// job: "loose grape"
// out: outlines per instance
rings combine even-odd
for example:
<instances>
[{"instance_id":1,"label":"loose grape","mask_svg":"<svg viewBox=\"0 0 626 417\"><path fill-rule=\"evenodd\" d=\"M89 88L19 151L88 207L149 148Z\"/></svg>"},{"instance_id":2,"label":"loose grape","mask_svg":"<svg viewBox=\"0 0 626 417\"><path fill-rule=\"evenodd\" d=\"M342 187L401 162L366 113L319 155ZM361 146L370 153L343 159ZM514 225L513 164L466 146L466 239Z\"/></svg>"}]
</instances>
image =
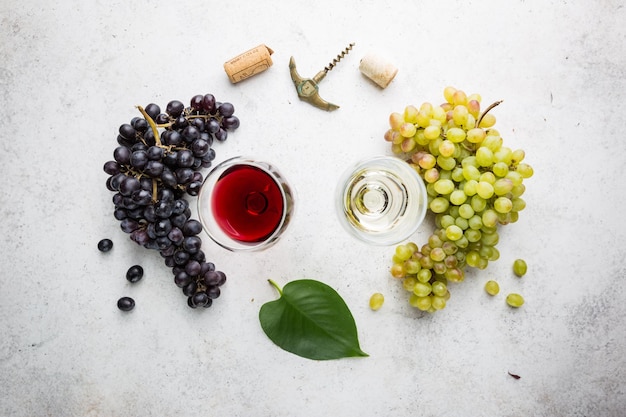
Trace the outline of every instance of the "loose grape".
<instances>
[{"instance_id":1,"label":"loose grape","mask_svg":"<svg viewBox=\"0 0 626 417\"><path fill-rule=\"evenodd\" d=\"M507 304L512 307L517 308L521 307L524 303L524 298L520 295L515 293L511 293L507 295L506 300Z\"/></svg>"},{"instance_id":2,"label":"loose grape","mask_svg":"<svg viewBox=\"0 0 626 417\"><path fill-rule=\"evenodd\" d=\"M123 311L128 311L132 310L135 306L135 302L132 298L128 297L122 297L118 300L117 304L118 308Z\"/></svg>"},{"instance_id":3,"label":"loose grape","mask_svg":"<svg viewBox=\"0 0 626 417\"><path fill-rule=\"evenodd\" d=\"M500 289L499 290L499 285L496 281L492 280L490 280L486 282L485 287L485 291L490 295L494 296L498 294Z\"/></svg>"},{"instance_id":4,"label":"loose grape","mask_svg":"<svg viewBox=\"0 0 626 417\"><path fill-rule=\"evenodd\" d=\"M369 304L370 308L375 311L379 310L382 306L384 302L384 298L383 294L379 293L375 293L370 297Z\"/></svg>"},{"instance_id":5,"label":"loose grape","mask_svg":"<svg viewBox=\"0 0 626 417\"><path fill-rule=\"evenodd\" d=\"M98 249L102 252L107 252L111 250L113 246L113 242L109 239L103 239L98 242Z\"/></svg>"},{"instance_id":6,"label":"loose grape","mask_svg":"<svg viewBox=\"0 0 626 417\"><path fill-rule=\"evenodd\" d=\"M513 270L516 276L521 277L525 275L527 271L527 266L526 262L522 259L516 259L513 264Z\"/></svg>"},{"instance_id":7,"label":"loose grape","mask_svg":"<svg viewBox=\"0 0 626 417\"><path fill-rule=\"evenodd\" d=\"M126 278L129 282L134 283L140 280L143 276L144 271L142 267L139 265L134 265L129 268L126 274Z\"/></svg>"}]
</instances>

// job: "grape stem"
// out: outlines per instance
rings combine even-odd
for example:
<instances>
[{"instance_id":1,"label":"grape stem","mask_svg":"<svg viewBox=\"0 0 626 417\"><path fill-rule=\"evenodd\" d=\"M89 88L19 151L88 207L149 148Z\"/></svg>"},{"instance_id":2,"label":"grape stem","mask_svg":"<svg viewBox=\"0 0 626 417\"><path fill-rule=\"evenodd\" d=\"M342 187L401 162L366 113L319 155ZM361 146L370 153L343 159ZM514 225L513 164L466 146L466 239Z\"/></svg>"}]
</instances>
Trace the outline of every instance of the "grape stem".
<instances>
[{"instance_id":1,"label":"grape stem","mask_svg":"<svg viewBox=\"0 0 626 417\"><path fill-rule=\"evenodd\" d=\"M276 282L271 279L268 279L268 282L278 291L281 296L283 295L282 289L280 288Z\"/></svg>"},{"instance_id":2,"label":"grape stem","mask_svg":"<svg viewBox=\"0 0 626 417\"><path fill-rule=\"evenodd\" d=\"M160 142L160 137L157 126L153 119L147 113L142 106L137 106L137 108L144 117L150 126L155 138L155 143L156 141L157 146L162 147L161 140Z\"/></svg>"},{"instance_id":3,"label":"grape stem","mask_svg":"<svg viewBox=\"0 0 626 417\"><path fill-rule=\"evenodd\" d=\"M500 100L493 103L485 109L485 110L480 116L476 122L475 127L479 127L480 124L485 115L491 110L503 102L503 100Z\"/></svg>"}]
</instances>

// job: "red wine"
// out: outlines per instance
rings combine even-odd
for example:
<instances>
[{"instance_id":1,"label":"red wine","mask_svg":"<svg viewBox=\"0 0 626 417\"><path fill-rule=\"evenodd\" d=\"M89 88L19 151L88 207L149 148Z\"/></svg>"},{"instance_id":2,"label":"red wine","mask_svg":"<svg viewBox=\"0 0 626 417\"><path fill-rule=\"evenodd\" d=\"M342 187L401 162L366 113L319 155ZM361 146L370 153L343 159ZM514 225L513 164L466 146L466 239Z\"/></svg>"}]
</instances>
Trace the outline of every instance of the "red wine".
<instances>
[{"instance_id":1,"label":"red wine","mask_svg":"<svg viewBox=\"0 0 626 417\"><path fill-rule=\"evenodd\" d=\"M279 225L283 216L284 206L283 196L279 185L274 178L260 168L248 165L236 165L224 171L212 189L211 204L215 220L224 233L231 238L239 241L252 243L263 241L273 233Z\"/></svg>"}]
</instances>

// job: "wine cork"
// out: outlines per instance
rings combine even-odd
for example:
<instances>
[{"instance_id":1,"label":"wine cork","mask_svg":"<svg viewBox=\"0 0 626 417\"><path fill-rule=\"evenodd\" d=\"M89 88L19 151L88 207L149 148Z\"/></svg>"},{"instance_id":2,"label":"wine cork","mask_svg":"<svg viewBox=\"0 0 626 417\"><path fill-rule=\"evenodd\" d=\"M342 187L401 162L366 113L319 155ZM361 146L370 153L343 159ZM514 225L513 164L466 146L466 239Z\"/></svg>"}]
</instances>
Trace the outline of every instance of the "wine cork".
<instances>
[{"instance_id":1,"label":"wine cork","mask_svg":"<svg viewBox=\"0 0 626 417\"><path fill-rule=\"evenodd\" d=\"M371 53L363 57L360 62L359 71L375 83L382 88L386 88L396 75L398 70L395 66L387 62L383 58Z\"/></svg>"},{"instance_id":2,"label":"wine cork","mask_svg":"<svg viewBox=\"0 0 626 417\"><path fill-rule=\"evenodd\" d=\"M264 71L271 67L273 63L271 57L274 51L270 48L263 44L262 44L244 52L224 63L224 69L232 83L236 83L251 77Z\"/></svg>"}]
</instances>

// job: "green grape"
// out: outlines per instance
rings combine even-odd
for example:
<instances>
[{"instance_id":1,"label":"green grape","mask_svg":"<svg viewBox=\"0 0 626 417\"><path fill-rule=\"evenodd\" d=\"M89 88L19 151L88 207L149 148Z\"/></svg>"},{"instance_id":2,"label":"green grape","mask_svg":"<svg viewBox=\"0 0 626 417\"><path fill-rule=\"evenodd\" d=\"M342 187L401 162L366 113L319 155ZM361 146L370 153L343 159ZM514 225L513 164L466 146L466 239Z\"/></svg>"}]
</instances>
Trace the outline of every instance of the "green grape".
<instances>
[{"instance_id":1,"label":"green grape","mask_svg":"<svg viewBox=\"0 0 626 417\"><path fill-rule=\"evenodd\" d=\"M434 260L432 261L438 262L443 261L446 255L444 251L441 247L435 247L437 248L433 248L429 256Z\"/></svg>"},{"instance_id":2,"label":"green grape","mask_svg":"<svg viewBox=\"0 0 626 417\"><path fill-rule=\"evenodd\" d=\"M455 219L455 225L457 226L464 231L464 230L468 229L469 225L468 220L460 216Z\"/></svg>"},{"instance_id":3,"label":"green grape","mask_svg":"<svg viewBox=\"0 0 626 417\"><path fill-rule=\"evenodd\" d=\"M465 239L466 238L469 242L473 243L478 242L481 240L482 236L482 231L473 229L469 229L464 232Z\"/></svg>"},{"instance_id":4,"label":"green grape","mask_svg":"<svg viewBox=\"0 0 626 417\"><path fill-rule=\"evenodd\" d=\"M513 198L515 198L519 197L524 194L525 190L525 185L523 184L519 184L518 186L514 185L511 191L511 194Z\"/></svg>"},{"instance_id":5,"label":"green grape","mask_svg":"<svg viewBox=\"0 0 626 417\"><path fill-rule=\"evenodd\" d=\"M522 259L516 259L513 264L513 270L516 276L521 277L525 275L527 271L527 266L526 262Z\"/></svg>"},{"instance_id":6,"label":"green grape","mask_svg":"<svg viewBox=\"0 0 626 417\"><path fill-rule=\"evenodd\" d=\"M417 274L421 268L421 266L418 260L416 259L407 259L404 264L405 270L407 274L412 275Z\"/></svg>"},{"instance_id":7,"label":"green grape","mask_svg":"<svg viewBox=\"0 0 626 417\"><path fill-rule=\"evenodd\" d=\"M411 292L413 291L415 284L419 281L414 277L408 277L404 278L402 283L403 287L406 291Z\"/></svg>"},{"instance_id":8,"label":"green grape","mask_svg":"<svg viewBox=\"0 0 626 417\"><path fill-rule=\"evenodd\" d=\"M526 206L526 201L521 198L513 198L512 201L512 211L514 212L518 212L523 210Z\"/></svg>"},{"instance_id":9,"label":"green grape","mask_svg":"<svg viewBox=\"0 0 626 417\"><path fill-rule=\"evenodd\" d=\"M470 201L471 208L476 212L482 212L485 210L487 203L486 199L477 194L472 197Z\"/></svg>"},{"instance_id":10,"label":"green grape","mask_svg":"<svg viewBox=\"0 0 626 417\"><path fill-rule=\"evenodd\" d=\"M489 148L485 146L481 146L476 152L476 159L478 164L483 167L488 167L492 165L493 163L494 156L493 152Z\"/></svg>"},{"instance_id":11,"label":"green grape","mask_svg":"<svg viewBox=\"0 0 626 417\"><path fill-rule=\"evenodd\" d=\"M492 184L486 181L479 181L477 185L477 195L484 199L488 199L492 197L494 193L494 188Z\"/></svg>"},{"instance_id":12,"label":"green grape","mask_svg":"<svg viewBox=\"0 0 626 417\"><path fill-rule=\"evenodd\" d=\"M483 225L489 227L493 227L497 225L498 218L497 213L495 210L488 209L483 212L482 217L482 221Z\"/></svg>"},{"instance_id":13,"label":"green grape","mask_svg":"<svg viewBox=\"0 0 626 417\"><path fill-rule=\"evenodd\" d=\"M441 248L443 244L443 240L437 235L436 234L432 234L428 239L428 246L431 248Z\"/></svg>"},{"instance_id":14,"label":"green grape","mask_svg":"<svg viewBox=\"0 0 626 417\"><path fill-rule=\"evenodd\" d=\"M513 188L513 184L511 180L506 178L500 178L495 181L494 186L494 191L495 195L499 196L503 196L511 192Z\"/></svg>"},{"instance_id":15,"label":"green grape","mask_svg":"<svg viewBox=\"0 0 626 417\"><path fill-rule=\"evenodd\" d=\"M512 161L512 152L510 148L502 146L502 147L495 152L494 153L494 161L497 162L503 162L507 164L508 165L510 165Z\"/></svg>"},{"instance_id":16,"label":"green grape","mask_svg":"<svg viewBox=\"0 0 626 417\"><path fill-rule=\"evenodd\" d=\"M447 292L447 288L446 284L440 281L436 281L431 284L432 292L432 293L437 296L443 297Z\"/></svg>"},{"instance_id":17,"label":"green grape","mask_svg":"<svg viewBox=\"0 0 626 417\"><path fill-rule=\"evenodd\" d=\"M399 133L405 138L411 138L416 134L417 130L416 126L413 123L405 122L400 125L399 129Z\"/></svg>"},{"instance_id":18,"label":"green grape","mask_svg":"<svg viewBox=\"0 0 626 417\"><path fill-rule=\"evenodd\" d=\"M482 232L482 238L481 240L484 245L493 246L494 246L498 243L499 239L499 235L497 232L489 233Z\"/></svg>"},{"instance_id":19,"label":"green grape","mask_svg":"<svg viewBox=\"0 0 626 417\"><path fill-rule=\"evenodd\" d=\"M449 201L446 199L442 197L438 197L433 199L429 205L430 210L435 213L442 213L446 211L448 209L449 205Z\"/></svg>"},{"instance_id":20,"label":"green grape","mask_svg":"<svg viewBox=\"0 0 626 417\"><path fill-rule=\"evenodd\" d=\"M477 187L478 183L476 180L472 179L466 181L463 187L463 191L466 195L470 197L475 195L477 191Z\"/></svg>"},{"instance_id":21,"label":"green grape","mask_svg":"<svg viewBox=\"0 0 626 417\"><path fill-rule=\"evenodd\" d=\"M447 255L451 255L455 254L458 250L458 248L454 242L449 241L445 241L442 245L442 249L443 249L445 254Z\"/></svg>"},{"instance_id":22,"label":"green grape","mask_svg":"<svg viewBox=\"0 0 626 417\"><path fill-rule=\"evenodd\" d=\"M524 298L519 294L515 293L511 293L507 295L506 300L507 304L512 307L517 308L521 307L524 303Z\"/></svg>"},{"instance_id":23,"label":"green grape","mask_svg":"<svg viewBox=\"0 0 626 417\"><path fill-rule=\"evenodd\" d=\"M436 310L440 310L446 307L446 301L444 297L436 296L432 296L431 299L431 306Z\"/></svg>"},{"instance_id":24,"label":"green grape","mask_svg":"<svg viewBox=\"0 0 626 417\"><path fill-rule=\"evenodd\" d=\"M441 156L446 157L452 157L454 154L456 149L456 145L452 142L451 141L446 139L441 142L438 149Z\"/></svg>"},{"instance_id":25,"label":"green grape","mask_svg":"<svg viewBox=\"0 0 626 417\"><path fill-rule=\"evenodd\" d=\"M441 132L441 128L438 126L428 125L428 126L424 128L424 137L430 140L432 140L440 137Z\"/></svg>"},{"instance_id":26,"label":"green grape","mask_svg":"<svg viewBox=\"0 0 626 417\"><path fill-rule=\"evenodd\" d=\"M463 231L460 227L455 224L446 227L446 237L452 241L456 241L460 239L463 235Z\"/></svg>"},{"instance_id":27,"label":"green grape","mask_svg":"<svg viewBox=\"0 0 626 417\"><path fill-rule=\"evenodd\" d=\"M459 166L456 166L452 171L451 175L451 179L457 183L459 183L465 180L464 176L463 175L463 168ZM456 155L455 158L457 158Z\"/></svg>"},{"instance_id":28,"label":"green grape","mask_svg":"<svg viewBox=\"0 0 626 417\"><path fill-rule=\"evenodd\" d=\"M450 171L455 168L456 164L456 159L453 157L444 157L443 155L439 155L437 158L437 163L442 169Z\"/></svg>"},{"instance_id":29,"label":"green grape","mask_svg":"<svg viewBox=\"0 0 626 417\"><path fill-rule=\"evenodd\" d=\"M467 195L463 190L459 189L456 189L450 193L449 197L449 201L453 204L458 206L463 204L467 199Z\"/></svg>"},{"instance_id":30,"label":"green grape","mask_svg":"<svg viewBox=\"0 0 626 417\"><path fill-rule=\"evenodd\" d=\"M383 294L379 293L375 293L370 297L369 304L370 308L375 311L379 310L382 306L384 302L384 298Z\"/></svg>"},{"instance_id":31,"label":"green grape","mask_svg":"<svg viewBox=\"0 0 626 417\"><path fill-rule=\"evenodd\" d=\"M514 187L515 186L521 185L523 181L523 177L519 172L515 171L509 171L506 176L505 178L506 178L510 179L513 183Z\"/></svg>"},{"instance_id":32,"label":"green grape","mask_svg":"<svg viewBox=\"0 0 626 417\"><path fill-rule=\"evenodd\" d=\"M449 226L455 224L455 218L452 216L448 214L444 214L446 215L442 215L440 222L440 227L444 229L445 229Z\"/></svg>"},{"instance_id":33,"label":"green grape","mask_svg":"<svg viewBox=\"0 0 626 417\"><path fill-rule=\"evenodd\" d=\"M525 157L525 151L521 149L517 149L512 152L512 163L515 164L519 164Z\"/></svg>"},{"instance_id":34,"label":"green grape","mask_svg":"<svg viewBox=\"0 0 626 417\"><path fill-rule=\"evenodd\" d=\"M466 203L459 206L459 214L462 218L467 219L468 219L472 218L475 214L475 212L471 205Z\"/></svg>"},{"instance_id":35,"label":"green grape","mask_svg":"<svg viewBox=\"0 0 626 417\"><path fill-rule=\"evenodd\" d=\"M490 280L486 282L485 287L485 291L490 295L494 296L498 294L500 289L499 285L496 281Z\"/></svg>"},{"instance_id":36,"label":"green grape","mask_svg":"<svg viewBox=\"0 0 626 417\"><path fill-rule=\"evenodd\" d=\"M444 195L449 194L453 191L454 191L455 186L453 181L449 179L440 179L434 183L434 188L439 194Z\"/></svg>"},{"instance_id":37,"label":"green grape","mask_svg":"<svg viewBox=\"0 0 626 417\"><path fill-rule=\"evenodd\" d=\"M413 255L413 251L409 246L405 245L398 245L395 250L395 255L400 259L404 261L408 259Z\"/></svg>"},{"instance_id":38,"label":"green grape","mask_svg":"<svg viewBox=\"0 0 626 417\"><path fill-rule=\"evenodd\" d=\"M479 180L479 182L484 181L482 182L487 182L493 185L495 183L496 179L495 175L491 172L483 172L480 177Z\"/></svg>"},{"instance_id":39,"label":"green grape","mask_svg":"<svg viewBox=\"0 0 626 417\"><path fill-rule=\"evenodd\" d=\"M478 164L476 161L476 157L473 155L468 155L470 156L466 156L461 162L462 169L463 168L465 168L467 166L473 166L477 168L478 168Z\"/></svg>"},{"instance_id":40,"label":"green grape","mask_svg":"<svg viewBox=\"0 0 626 417\"><path fill-rule=\"evenodd\" d=\"M425 171L423 175L423 179L428 183L435 183L439 178L439 170L436 168L430 168Z\"/></svg>"},{"instance_id":41,"label":"green grape","mask_svg":"<svg viewBox=\"0 0 626 417\"><path fill-rule=\"evenodd\" d=\"M393 264L390 271L391 275L396 278L402 278L406 275L406 271L403 264Z\"/></svg>"},{"instance_id":42,"label":"green grape","mask_svg":"<svg viewBox=\"0 0 626 417\"><path fill-rule=\"evenodd\" d=\"M413 293L419 297L424 297L429 295L432 291L432 287L430 283L426 282L427 283L420 282L418 281L413 288Z\"/></svg>"},{"instance_id":43,"label":"green grape","mask_svg":"<svg viewBox=\"0 0 626 417\"><path fill-rule=\"evenodd\" d=\"M428 296L421 297L417 296L417 299L415 303L415 306L419 309L423 311L427 311L431 308L432 302L430 297Z\"/></svg>"},{"instance_id":44,"label":"green grape","mask_svg":"<svg viewBox=\"0 0 626 417\"><path fill-rule=\"evenodd\" d=\"M498 162L493 165L492 170L492 171L496 176L501 177L505 177L506 175L509 171L509 167L506 163L502 162Z\"/></svg>"},{"instance_id":45,"label":"green grape","mask_svg":"<svg viewBox=\"0 0 626 417\"><path fill-rule=\"evenodd\" d=\"M533 168L529 165L525 163L521 163L517 165L516 170L524 179L532 177L534 173Z\"/></svg>"},{"instance_id":46,"label":"green grape","mask_svg":"<svg viewBox=\"0 0 626 417\"><path fill-rule=\"evenodd\" d=\"M483 226L482 219L480 215L476 214L469 218L468 223L470 229L475 230L480 230Z\"/></svg>"},{"instance_id":47,"label":"green grape","mask_svg":"<svg viewBox=\"0 0 626 417\"><path fill-rule=\"evenodd\" d=\"M472 180L477 181L480 177L480 172L478 168L476 166L472 165L465 165L467 166L463 166L463 175L464 177L467 181Z\"/></svg>"},{"instance_id":48,"label":"green grape","mask_svg":"<svg viewBox=\"0 0 626 417\"><path fill-rule=\"evenodd\" d=\"M403 115L403 119L407 122L412 123L417 123L417 119L418 111L419 111L416 107L412 105L409 105L405 107Z\"/></svg>"},{"instance_id":49,"label":"green grape","mask_svg":"<svg viewBox=\"0 0 626 417\"><path fill-rule=\"evenodd\" d=\"M447 139L454 143L460 143L464 141L466 137L466 133L463 129L456 127L452 127L447 130L446 135Z\"/></svg>"},{"instance_id":50,"label":"green grape","mask_svg":"<svg viewBox=\"0 0 626 417\"><path fill-rule=\"evenodd\" d=\"M422 283L426 283L429 282L432 277L432 271L429 269L422 269L418 272L417 277L418 281Z\"/></svg>"},{"instance_id":51,"label":"green grape","mask_svg":"<svg viewBox=\"0 0 626 417\"><path fill-rule=\"evenodd\" d=\"M511 211L513 207L513 204L511 200L506 197L498 197L494 202L494 208L497 212L502 213L507 213Z\"/></svg>"}]
</instances>

